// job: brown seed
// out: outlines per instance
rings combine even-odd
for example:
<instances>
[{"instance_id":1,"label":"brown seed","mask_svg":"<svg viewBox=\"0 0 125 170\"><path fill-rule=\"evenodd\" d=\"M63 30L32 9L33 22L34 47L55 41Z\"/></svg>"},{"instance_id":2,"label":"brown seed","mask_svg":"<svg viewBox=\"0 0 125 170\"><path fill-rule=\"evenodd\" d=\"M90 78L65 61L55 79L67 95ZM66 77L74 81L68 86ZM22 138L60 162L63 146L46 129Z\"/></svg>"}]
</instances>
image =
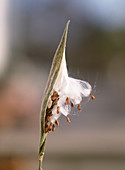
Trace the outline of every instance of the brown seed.
<instances>
[{"instance_id":1,"label":"brown seed","mask_svg":"<svg viewBox=\"0 0 125 170\"><path fill-rule=\"evenodd\" d=\"M52 129L52 122L51 122L48 129L50 132Z\"/></svg>"},{"instance_id":2,"label":"brown seed","mask_svg":"<svg viewBox=\"0 0 125 170\"><path fill-rule=\"evenodd\" d=\"M55 91L54 90L53 96L58 96L58 93Z\"/></svg>"},{"instance_id":3,"label":"brown seed","mask_svg":"<svg viewBox=\"0 0 125 170\"><path fill-rule=\"evenodd\" d=\"M57 104L59 100L59 98L57 98L54 104L54 105L58 105Z\"/></svg>"},{"instance_id":4,"label":"brown seed","mask_svg":"<svg viewBox=\"0 0 125 170\"><path fill-rule=\"evenodd\" d=\"M55 130L55 124L53 124L52 129L53 133Z\"/></svg>"},{"instance_id":5,"label":"brown seed","mask_svg":"<svg viewBox=\"0 0 125 170\"><path fill-rule=\"evenodd\" d=\"M45 118L45 123L48 123L50 121L50 117L48 115L46 119Z\"/></svg>"},{"instance_id":6,"label":"brown seed","mask_svg":"<svg viewBox=\"0 0 125 170\"><path fill-rule=\"evenodd\" d=\"M71 107L74 107L74 103L72 101L71 103Z\"/></svg>"},{"instance_id":7,"label":"brown seed","mask_svg":"<svg viewBox=\"0 0 125 170\"><path fill-rule=\"evenodd\" d=\"M66 118L68 122L69 124L70 122L70 120L68 116L66 116Z\"/></svg>"},{"instance_id":8,"label":"brown seed","mask_svg":"<svg viewBox=\"0 0 125 170\"><path fill-rule=\"evenodd\" d=\"M51 114L52 113L52 109L51 108L47 108L46 110L46 114L47 116Z\"/></svg>"},{"instance_id":9,"label":"brown seed","mask_svg":"<svg viewBox=\"0 0 125 170\"><path fill-rule=\"evenodd\" d=\"M47 133L48 129L48 124L46 122L45 127L45 133Z\"/></svg>"},{"instance_id":10,"label":"brown seed","mask_svg":"<svg viewBox=\"0 0 125 170\"><path fill-rule=\"evenodd\" d=\"M49 132L48 131L48 127L45 128L45 133Z\"/></svg>"},{"instance_id":11,"label":"brown seed","mask_svg":"<svg viewBox=\"0 0 125 170\"><path fill-rule=\"evenodd\" d=\"M59 127L59 123L58 120L55 120L55 125L56 123L57 127Z\"/></svg>"},{"instance_id":12,"label":"brown seed","mask_svg":"<svg viewBox=\"0 0 125 170\"><path fill-rule=\"evenodd\" d=\"M51 96L51 100L53 101L56 100L57 97L55 96Z\"/></svg>"},{"instance_id":13,"label":"brown seed","mask_svg":"<svg viewBox=\"0 0 125 170\"><path fill-rule=\"evenodd\" d=\"M51 95L51 99L52 101L57 100L55 99L59 97L59 96L57 92L55 90L52 96Z\"/></svg>"},{"instance_id":14,"label":"brown seed","mask_svg":"<svg viewBox=\"0 0 125 170\"><path fill-rule=\"evenodd\" d=\"M47 122L45 125L45 128L49 127L48 126Z\"/></svg>"},{"instance_id":15,"label":"brown seed","mask_svg":"<svg viewBox=\"0 0 125 170\"><path fill-rule=\"evenodd\" d=\"M57 109L57 113L58 115L60 111L60 107L58 105Z\"/></svg>"},{"instance_id":16,"label":"brown seed","mask_svg":"<svg viewBox=\"0 0 125 170\"><path fill-rule=\"evenodd\" d=\"M68 97L67 96L65 104L69 104L70 102L70 98Z\"/></svg>"},{"instance_id":17,"label":"brown seed","mask_svg":"<svg viewBox=\"0 0 125 170\"><path fill-rule=\"evenodd\" d=\"M77 107L79 111L81 111L80 104L78 104L78 107Z\"/></svg>"},{"instance_id":18,"label":"brown seed","mask_svg":"<svg viewBox=\"0 0 125 170\"><path fill-rule=\"evenodd\" d=\"M91 98L94 100L95 98L96 97L91 94L93 93L90 93Z\"/></svg>"},{"instance_id":19,"label":"brown seed","mask_svg":"<svg viewBox=\"0 0 125 170\"><path fill-rule=\"evenodd\" d=\"M48 123L50 121L50 117L48 115L47 119Z\"/></svg>"}]
</instances>

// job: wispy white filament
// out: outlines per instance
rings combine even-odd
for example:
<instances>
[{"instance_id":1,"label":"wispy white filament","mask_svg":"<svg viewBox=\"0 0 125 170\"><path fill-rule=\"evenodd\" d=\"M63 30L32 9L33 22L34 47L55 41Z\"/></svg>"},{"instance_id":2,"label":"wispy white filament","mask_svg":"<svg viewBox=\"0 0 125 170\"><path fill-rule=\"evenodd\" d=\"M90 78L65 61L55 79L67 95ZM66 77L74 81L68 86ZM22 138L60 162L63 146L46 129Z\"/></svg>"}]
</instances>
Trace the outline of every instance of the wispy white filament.
<instances>
[{"instance_id":1,"label":"wispy white filament","mask_svg":"<svg viewBox=\"0 0 125 170\"><path fill-rule=\"evenodd\" d=\"M75 105L80 103L82 101L82 97L88 97L90 94L92 89L90 84L87 82L80 80L69 77L68 74L66 63L65 54L65 50L64 52L60 69L55 83L53 89L53 91L56 91L59 95L59 99L58 103L54 107L52 110L52 114L53 114L51 118L50 117L50 122L54 123L56 119L58 119L61 115L62 113L65 117L66 116L70 113L71 107L72 106L68 105L65 104L67 96L69 99L70 97L71 102ZM57 114L57 109L58 105L60 109L59 110L59 111L61 113ZM51 101L48 102L48 107L52 106L51 105ZM50 98L49 100L51 100Z\"/></svg>"}]
</instances>

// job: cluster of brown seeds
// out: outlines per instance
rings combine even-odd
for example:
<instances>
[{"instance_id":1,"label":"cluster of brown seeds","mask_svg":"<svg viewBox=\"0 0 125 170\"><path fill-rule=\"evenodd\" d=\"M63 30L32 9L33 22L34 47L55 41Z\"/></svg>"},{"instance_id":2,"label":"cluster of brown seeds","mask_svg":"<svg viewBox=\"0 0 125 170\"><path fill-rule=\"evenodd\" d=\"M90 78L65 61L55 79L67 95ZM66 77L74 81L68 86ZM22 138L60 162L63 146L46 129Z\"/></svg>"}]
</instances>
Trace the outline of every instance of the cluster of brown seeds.
<instances>
[{"instance_id":1,"label":"cluster of brown seeds","mask_svg":"<svg viewBox=\"0 0 125 170\"><path fill-rule=\"evenodd\" d=\"M57 105L57 104L59 100L59 96L57 92L55 90L53 94L51 97L52 104L50 108L47 107L46 111L45 122L45 133L49 133L51 130L54 131L55 131L55 125L56 123L56 125L58 128L59 124L58 120L55 120L55 123L54 123L50 122L49 126L48 127L48 123L50 120L51 115L52 117L52 110L55 105ZM65 103L65 105L71 104L71 107L74 107L74 103L71 101L69 97L67 97ZM57 106L57 114L59 114L60 110L60 108L61 107ZM77 106L78 111L81 111L80 104L78 104L78 108ZM94 100L95 98L92 94L91 92L90 94L91 98ZM70 123L70 120L68 116L66 116L67 121Z\"/></svg>"},{"instance_id":2,"label":"cluster of brown seeds","mask_svg":"<svg viewBox=\"0 0 125 170\"><path fill-rule=\"evenodd\" d=\"M46 111L45 122L45 133L49 132L48 133L52 130L53 131L55 131L55 125L56 123L57 127L60 125L59 124L58 120L56 120L55 119L55 124L50 123L49 127L48 124L49 120L50 122L50 118L52 115L52 110L55 105L57 105L57 104L59 100L59 96L57 92L55 90L53 94L51 97L52 104L50 108L47 107ZM59 112L59 105L57 108L57 115Z\"/></svg>"},{"instance_id":3,"label":"cluster of brown seeds","mask_svg":"<svg viewBox=\"0 0 125 170\"><path fill-rule=\"evenodd\" d=\"M66 100L65 104L72 104L71 105L71 107L74 107L74 103L71 101L69 97L67 97ZM77 108L80 112L81 110L80 105L79 103ZM71 102L72 103L70 103L70 102Z\"/></svg>"},{"instance_id":4,"label":"cluster of brown seeds","mask_svg":"<svg viewBox=\"0 0 125 170\"><path fill-rule=\"evenodd\" d=\"M59 96L57 92L55 91L54 91L52 96L51 97L52 104L50 108L47 107L46 111L45 122L45 133L49 133L51 130L54 131L55 131L55 125L56 123L57 128L59 125L59 124L58 120L55 120L55 123L54 123L50 122L49 126L48 127L48 123L50 120L51 115L52 117L52 110L55 105L57 105L57 104L59 100ZM69 104L70 102L70 100L67 96L65 104ZM57 106L57 114L61 113L60 112L60 108L61 107ZM70 120L68 116L66 116L67 121L70 123ZM74 107L74 105L71 101L71 106Z\"/></svg>"}]
</instances>

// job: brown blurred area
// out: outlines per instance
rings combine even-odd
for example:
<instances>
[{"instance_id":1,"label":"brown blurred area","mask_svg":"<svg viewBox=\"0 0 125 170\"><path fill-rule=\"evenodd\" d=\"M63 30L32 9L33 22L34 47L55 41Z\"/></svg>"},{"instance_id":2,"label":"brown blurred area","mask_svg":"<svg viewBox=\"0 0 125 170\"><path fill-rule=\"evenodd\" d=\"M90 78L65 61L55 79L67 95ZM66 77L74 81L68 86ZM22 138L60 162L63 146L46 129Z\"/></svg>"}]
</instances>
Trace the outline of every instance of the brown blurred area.
<instances>
[{"instance_id":1,"label":"brown blurred area","mask_svg":"<svg viewBox=\"0 0 125 170\"><path fill-rule=\"evenodd\" d=\"M30 170L38 169L38 153L40 129L40 111L42 99L49 71L54 54L63 32L63 30L68 19L71 20L68 37L66 54L69 71L69 75L89 82L92 86L96 100L83 101L81 108L82 112L78 113L74 107L70 115L71 124L68 124L63 116L59 119L60 127L56 129L56 132L48 134L44 162L44 169L53 170L57 169L102 170L121 170L125 169L125 137L124 133L125 125L125 49L125 29L124 20L125 16L124 9L124 2L120 0L118 4L112 1L108 4L107 0L102 6L99 1L81 1L75 2L70 0L52 1L28 0L30 1L18 1L1 0L0 3L0 91L0 170L21 170L25 169Z\"/></svg>"}]
</instances>

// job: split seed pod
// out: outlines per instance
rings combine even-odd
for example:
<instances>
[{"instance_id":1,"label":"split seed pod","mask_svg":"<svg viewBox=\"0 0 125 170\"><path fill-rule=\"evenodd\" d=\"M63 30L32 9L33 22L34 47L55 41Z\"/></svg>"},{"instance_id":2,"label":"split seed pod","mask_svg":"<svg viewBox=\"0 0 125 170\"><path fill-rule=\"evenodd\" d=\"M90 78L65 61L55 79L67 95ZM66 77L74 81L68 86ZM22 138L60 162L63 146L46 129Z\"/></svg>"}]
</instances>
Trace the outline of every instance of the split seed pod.
<instances>
[{"instance_id":1,"label":"split seed pod","mask_svg":"<svg viewBox=\"0 0 125 170\"><path fill-rule=\"evenodd\" d=\"M43 153L42 152L43 144L47 134L49 132L48 130L52 130L55 131L55 127L54 122L58 126L59 124L57 120L61 115L65 116L68 122L70 122L70 120L68 116L66 116L70 113L71 107L71 106L74 107L74 105L78 105L78 110L81 110L79 105L82 100L83 97L88 97L91 93L92 89L90 84L84 81L76 79L73 78L68 76L67 66L66 64L65 51L67 35L69 23L71 21L68 21L61 40L59 45L57 49L53 60L51 69L46 88L42 105L41 116L41 134L40 147L39 154ZM45 127L50 127L47 129L45 131Z\"/></svg>"},{"instance_id":2,"label":"split seed pod","mask_svg":"<svg viewBox=\"0 0 125 170\"><path fill-rule=\"evenodd\" d=\"M57 77L58 77L61 65L64 54L66 43L68 29L69 23L71 21L68 21L65 28L64 32L59 45L56 51L52 64L48 80L47 85L45 90L43 99L41 109L41 135L40 139L39 156L39 169L42 169L42 162L44 151L46 139L47 133L49 133L48 127L50 126L50 122L51 122L54 124L56 122L57 126L59 126L59 124L58 120L57 120L60 115L60 112L56 117L55 122L53 121L52 121L53 111L53 110L57 111L56 106L58 103L59 97L57 96L56 96L51 98L55 90L54 89L55 84L57 81ZM56 97L57 97L57 101L56 98ZM53 129L54 131L54 128Z\"/></svg>"}]
</instances>

